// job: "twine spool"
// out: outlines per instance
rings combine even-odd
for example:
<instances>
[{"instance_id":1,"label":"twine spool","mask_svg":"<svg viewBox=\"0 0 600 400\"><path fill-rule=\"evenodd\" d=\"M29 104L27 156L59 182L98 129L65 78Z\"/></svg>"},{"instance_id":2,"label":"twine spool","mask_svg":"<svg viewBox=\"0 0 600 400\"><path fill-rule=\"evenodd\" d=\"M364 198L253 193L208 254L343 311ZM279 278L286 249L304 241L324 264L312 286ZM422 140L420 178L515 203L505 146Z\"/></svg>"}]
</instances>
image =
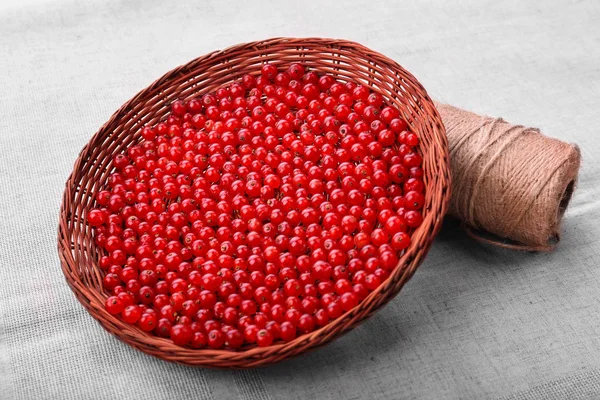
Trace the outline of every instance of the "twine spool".
<instances>
[{"instance_id":1,"label":"twine spool","mask_svg":"<svg viewBox=\"0 0 600 400\"><path fill-rule=\"evenodd\" d=\"M502 247L525 250L542 251L552 250L559 241L560 222L567 207L574 189L580 164L580 152L577 146L544 136L538 129L510 124L499 118L482 116L444 104L436 103L447 131L450 153L452 178L452 195L449 212L461 220L468 234L476 239Z\"/></svg>"}]
</instances>

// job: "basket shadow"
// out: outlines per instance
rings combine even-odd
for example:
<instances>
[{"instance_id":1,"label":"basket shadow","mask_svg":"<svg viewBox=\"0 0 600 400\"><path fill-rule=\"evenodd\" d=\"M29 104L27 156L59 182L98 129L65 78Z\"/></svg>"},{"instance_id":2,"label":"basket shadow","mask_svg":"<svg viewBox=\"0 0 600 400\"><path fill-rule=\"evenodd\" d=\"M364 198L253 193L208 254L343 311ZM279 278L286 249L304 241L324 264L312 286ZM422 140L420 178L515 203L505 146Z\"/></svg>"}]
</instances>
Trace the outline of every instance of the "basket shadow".
<instances>
[{"instance_id":1,"label":"basket shadow","mask_svg":"<svg viewBox=\"0 0 600 400\"><path fill-rule=\"evenodd\" d=\"M333 366L341 370L360 364L375 363L378 357L384 353L395 352L401 352L401 348L411 334L411 325L402 323L403 318L398 314L404 312L399 304L401 299L397 298L384 308L349 332L324 346L273 365L265 366L262 370L270 376L288 376L292 373L296 374L300 371L307 371L313 379Z\"/></svg>"},{"instance_id":2,"label":"basket shadow","mask_svg":"<svg viewBox=\"0 0 600 400\"><path fill-rule=\"evenodd\" d=\"M294 375L298 381L318 383L331 375L331 370L362 369L375 365L383 359L395 359L401 364L403 354L411 358L419 341L414 339L418 335L441 328L428 318L428 311L442 304L455 304L458 293L453 290L445 290L447 274L458 272L469 274L509 273L516 268L525 268L537 257L536 253L517 252L478 243L466 235L460 226L460 221L450 217L445 219L442 229L436 239L429 255L415 275L397 297L371 317L349 332L324 346L280 362L255 369L257 373L270 382L280 382ZM457 308L453 309L453 319L461 319L468 310ZM234 372L221 370L211 372L223 379ZM447 258L470 260L465 263L449 263ZM434 287L435 298L430 298Z\"/></svg>"},{"instance_id":3,"label":"basket shadow","mask_svg":"<svg viewBox=\"0 0 600 400\"><path fill-rule=\"evenodd\" d=\"M526 268L540 253L517 252L479 243L470 238L462 229L458 220L452 217L446 217L429 255L415 275L397 297L370 318L351 331L323 347L267 367L259 369L267 375L273 378L306 373L313 379L319 379L319 371L326 371L334 366L341 369L355 365L376 362L378 357L391 356L400 357L413 351L410 347L412 335L429 329L423 314L427 314L427 309L434 308L440 304L454 304L459 292L451 290L441 290L446 284L445 280L450 270L459 269L468 274L485 275L497 272L508 273L515 269ZM468 265L461 263L447 263L448 255L455 259L469 260ZM468 310L455 309L455 318L461 318L460 314ZM432 286L437 288L435 298L430 298Z\"/></svg>"}]
</instances>

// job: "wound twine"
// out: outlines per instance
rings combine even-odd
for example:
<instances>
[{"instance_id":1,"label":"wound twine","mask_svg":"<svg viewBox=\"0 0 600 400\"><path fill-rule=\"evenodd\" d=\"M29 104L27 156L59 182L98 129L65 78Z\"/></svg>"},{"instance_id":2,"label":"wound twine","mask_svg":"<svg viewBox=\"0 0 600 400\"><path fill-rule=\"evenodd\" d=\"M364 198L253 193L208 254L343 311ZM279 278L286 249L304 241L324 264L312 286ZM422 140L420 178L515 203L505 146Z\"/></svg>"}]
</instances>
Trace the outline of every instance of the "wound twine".
<instances>
[{"instance_id":1,"label":"wound twine","mask_svg":"<svg viewBox=\"0 0 600 400\"><path fill-rule=\"evenodd\" d=\"M560 222L574 189L580 164L580 152L577 146L544 136L538 129L508 123L501 119L482 116L444 104L435 103L446 128L449 143L452 177L452 195L449 213L459 218L469 235L481 241L508 248L538 251L548 251L553 249L559 241Z\"/></svg>"}]
</instances>

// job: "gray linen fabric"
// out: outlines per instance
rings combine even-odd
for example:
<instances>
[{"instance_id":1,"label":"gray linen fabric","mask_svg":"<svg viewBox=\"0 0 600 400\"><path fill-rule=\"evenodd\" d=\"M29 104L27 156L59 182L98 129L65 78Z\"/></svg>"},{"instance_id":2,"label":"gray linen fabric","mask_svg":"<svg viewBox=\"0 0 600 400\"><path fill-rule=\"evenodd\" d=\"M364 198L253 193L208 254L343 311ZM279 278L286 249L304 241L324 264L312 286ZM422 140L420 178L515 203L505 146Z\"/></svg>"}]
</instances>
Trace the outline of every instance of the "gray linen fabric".
<instances>
[{"instance_id":1,"label":"gray linen fabric","mask_svg":"<svg viewBox=\"0 0 600 400\"><path fill-rule=\"evenodd\" d=\"M2 0L0 4L0 295L0 399L231 399L499 398L512 399L600 398L600 159L600 24L599 1L447 0L403 1L301 1L267 0L238 2L136 0L132 1ZM96 130L123 102L168 70L206 52L238 43L275 36L308 36L339 37L358 41L391 57L416 74L433 98L464 108L539 127L547 134L580 144L584 160L577 192L567 213L561 246L552 254L531 254L496 250L473 243L451 222L447 223L425 262L401 295L369 321L323 349L265 368L249 371L195 369L163 362L134 350L107 334L80 306L63 280L56 251L56 228L63 185L81 148Z\"/></svg>"}]
</instances>

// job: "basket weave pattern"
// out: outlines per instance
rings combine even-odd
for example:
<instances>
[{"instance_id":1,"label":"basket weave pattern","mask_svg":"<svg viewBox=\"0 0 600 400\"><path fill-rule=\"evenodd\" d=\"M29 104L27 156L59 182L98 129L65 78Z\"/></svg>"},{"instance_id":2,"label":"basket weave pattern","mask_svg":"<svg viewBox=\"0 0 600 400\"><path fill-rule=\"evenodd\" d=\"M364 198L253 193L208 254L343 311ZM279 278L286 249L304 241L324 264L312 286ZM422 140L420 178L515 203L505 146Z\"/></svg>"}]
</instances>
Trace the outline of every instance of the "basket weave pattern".
<instances>
[{"instance_id":1,"label":"basket weave pattern","mask_svg":"<svg viewBox=\"0 0 600 400\"><path fill-rule=\"evenodd\" d=\"M278 38L238 45L200 57L169 72L136 95L111 116L79 154L65 188L60 214L58 241L59 256L66 279L77 298L92 316L108 331L135 348L162 359L197 366L248 368L279 361L325 344L351 329L391 300L411 277L425 256L440 226L448 205L450 186L449 161L445 131L440 117L426 91L413 76L392 60L357 43L342 40L311 38L305 39ZM141 128L147 124L154 124L167 117L173 100L201 96L242 77L246 73L259 74L261 66L267 62L281 68L298 61L318 73L329 73L339 80L365 84L382 95L386 103L397 108L420 139L426 191L422 225L413 233L411 245L400 258L399 263L388 279L357 306L324 327L299 337L288 343L276 343L268 347L249 347L237 351L182 348L165 339L143 331L109 314L103 306L108 295L102 287L103 272L96 266L102 252L94 243L91 227L86 223L87 210L94 207L94 194L104 186L111 172L113 156L139 141Z\"/></svg>"}]
</instances>

